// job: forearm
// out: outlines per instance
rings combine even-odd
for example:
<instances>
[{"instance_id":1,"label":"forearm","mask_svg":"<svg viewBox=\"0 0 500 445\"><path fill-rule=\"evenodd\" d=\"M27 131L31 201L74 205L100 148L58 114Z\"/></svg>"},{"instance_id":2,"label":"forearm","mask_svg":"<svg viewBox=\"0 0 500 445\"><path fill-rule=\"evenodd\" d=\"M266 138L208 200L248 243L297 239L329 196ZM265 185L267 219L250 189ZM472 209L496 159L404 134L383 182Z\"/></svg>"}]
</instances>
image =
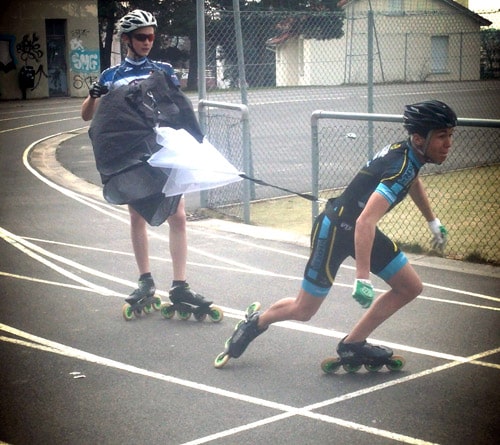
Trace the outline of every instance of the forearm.
<instances>
[{"instance_id":1,"label":"forearm","mask_svg":"<svg viewBox=\"0 0 500 445\"><path fill-rule=\"evenodd\" d=\"M84 100L82 104L81 111L81 116L84 121L88 121L92 119L98 104L98 99L93 98L89 96Z\"/></svg>"},{"instance_id":2,"label":"forearm","mask_svg":"<svg viewBox=\"0 0 500 445\"><path fill-rule=\"evenodd\" d=\"M419 177L417 179L411 187L409 191L410 196L428 223L436 218L436 217L432 209L426 192L422 182Z\"/></svg>"}]
</instances>

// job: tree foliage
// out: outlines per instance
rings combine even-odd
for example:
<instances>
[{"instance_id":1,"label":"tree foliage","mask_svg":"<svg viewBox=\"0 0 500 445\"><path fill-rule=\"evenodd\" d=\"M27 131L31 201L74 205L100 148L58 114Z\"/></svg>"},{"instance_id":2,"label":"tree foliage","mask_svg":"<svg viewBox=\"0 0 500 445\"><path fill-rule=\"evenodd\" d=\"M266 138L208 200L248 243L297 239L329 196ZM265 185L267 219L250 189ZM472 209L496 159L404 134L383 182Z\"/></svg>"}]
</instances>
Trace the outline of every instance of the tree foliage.
<instances>
[{"instance_id":1,"label":"tree foliage","mask_svg":"<svg viewBox=\"0 0 500 445\"><path fill-rule=\"evenodd\" d=\"M253 85L272 85L274 81L274 57L272 52L266 49L271 39L281 36L294 37L301 35L305 38L316 39L333 39L343 37L343 11L336 6L337 0L240 0L242 26L247 74L247 78ZM189 66L188 88L195 88L197 80L196 19L196 0L131 0L127 2L116 0L98 0L98 10L101 40L101 67L105 68L110 66L113 31L118 20L129 11L136 9L147 10L154 14L158 21L157 38L150 56L154 59L169 61L175 68ZM206 9L207 57L209 66L215 66L216 53L222 50L228 69L227 76L233 85L237 82L235 32L233 10L233 0L204 0ZM188 47L181 47L179 43L189 41Z\"/></svg>"},{"instance_id":2,"label":"tree foliage","mask_svg":"<svg viewBox=\"0 0 500 445\"><path fill-rule=\"evenodd\" d=\"M481 77L484 78L498 77L500 74L500 30L496 29L485 29L480 32L481 40L482 60L481 73Z\"/></svg>"}]
</instances>

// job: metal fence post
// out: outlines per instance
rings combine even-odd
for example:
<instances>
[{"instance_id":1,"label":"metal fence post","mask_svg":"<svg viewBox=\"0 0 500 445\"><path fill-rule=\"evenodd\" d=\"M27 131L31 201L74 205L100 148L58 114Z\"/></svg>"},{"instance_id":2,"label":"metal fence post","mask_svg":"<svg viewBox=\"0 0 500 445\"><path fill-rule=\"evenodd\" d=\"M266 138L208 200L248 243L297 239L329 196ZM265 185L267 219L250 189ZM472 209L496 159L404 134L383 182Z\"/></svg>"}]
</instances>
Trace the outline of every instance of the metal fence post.
<instances>
[{"instance_id":1,"label":"metal fence post","mask_svg":"<svg viewBox=\"0 0 500 445\"><path fill-rule=\"evenodd\" d=\"M367 62L368 70L367 76L368 82L368 99L367 97L368 105L368 113L373 113L374 108L373 89L373 80L374 52L373 54L374 48L373 42L374 36L374 19L373 12L370 7L370 9L368 12L368 63ZM373 138L373 122L369 119L367 123L368 127L368 151L367 155L369 160L373 155L373 147L374 143Z\"/></svg>"},{"instance_id":2,"label":"metal fence post","mask_svg":"<svg viewBox=\"0 0 500 445\"><path fill-rule=\"evenodd\" d=\"M204 100L199 100L198 109L200 114L206 115L206 108L210 107L240 111L242 124L242 139L243 161L243 169L246 174L250 176L248 172L250 167L250 141L249 118L249 110L247 106L243 104L236 104ZM251 197L250 182L246 179L243 184L243 219L246 224L250 224L250 203Z\"/></svg>"},{"instance_id":3,"label":"metal fence post","mask_svg":"<svg viewBox=\"0 0 500 445\"><path fill-rule=\"evenodd\" d=\"M321 111L316 111L312 113L311 120L311 175L312 181L311 188L313 196L319 197L319 154L318 131L318 121ZM315 218L319 215L319 206L318 201L312 201L312 223L314 223Z\"/></svg>"},{"instance_id":4,"label":"metal fence post","mask_svg":"<svg viewBox=\"0 0 500 445\"><path fill-rule=\"evenodd\" d=\"M206 57L205 34L205 11L204 0L196 0L197 41L198 74L198 97L199 101L206 99ZM207 118L205 110L199 110L199 119L202 132L205 133L207 129L206 120ZM200 191L200 203L201 207L206 207L208 199L206 191Z\"/></svg>"}]
</instances>

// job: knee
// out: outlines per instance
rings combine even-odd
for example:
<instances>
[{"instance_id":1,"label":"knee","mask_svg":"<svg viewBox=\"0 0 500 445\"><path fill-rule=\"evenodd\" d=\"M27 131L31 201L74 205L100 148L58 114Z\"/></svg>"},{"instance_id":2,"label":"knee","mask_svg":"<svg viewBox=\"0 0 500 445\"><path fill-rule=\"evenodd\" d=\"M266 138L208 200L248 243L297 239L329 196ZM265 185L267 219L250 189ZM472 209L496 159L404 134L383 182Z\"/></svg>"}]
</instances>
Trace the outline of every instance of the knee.
<instances>
[{"instance_id":1,"label":"knee","mask_svg":"<svg viewBox=\"0 0 500 445\"><path fill-rule=\"evenodd\" d=\"M403 286L397 287L396 289L392 288L406 300L410 301L414 299L423 292L423 285L422 281L418 278L415 279L408 282Z\"/></svg>"},{"instance_id":2,"label":"knee","mask_svg":"<svg viewBox=\"0 0 500 445\"><path fill-rule=\"evenodd\" d=\"M130 213L129 211L131 225L134 229L135 228L141 227L146 225L146 221L144 219L141 215L131 208L130 209Z\"/></svg>"},{"instance_id":3,"label":"knee","mask_svg":"<svg viewBox=\"0 0 500 445\"><path fill-rule=\"evenodd\" d=\"M170 228L175 231L182 231L186 229L186 217L185 212L181 211L183 210L178 210L175 214L170 216L167 220Z\"/></svg>"}]
</instances>

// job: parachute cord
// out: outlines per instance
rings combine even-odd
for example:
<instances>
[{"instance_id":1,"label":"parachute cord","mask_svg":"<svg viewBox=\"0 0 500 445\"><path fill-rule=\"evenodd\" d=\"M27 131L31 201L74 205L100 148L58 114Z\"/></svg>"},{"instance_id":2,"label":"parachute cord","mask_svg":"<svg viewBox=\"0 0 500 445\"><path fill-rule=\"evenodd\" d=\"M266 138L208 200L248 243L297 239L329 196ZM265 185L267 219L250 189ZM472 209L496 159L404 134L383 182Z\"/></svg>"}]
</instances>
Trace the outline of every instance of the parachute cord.
<instances>
[{"instance_id":1,"label":"parachute cord","mask_svg":"<svg viewBox=\"0 0 500 445\"><path fill-rule=\"evenodd\" d=\"M293 194L310 201L315 202L326 202L326 200L321 199L313 195L300 193L283 187L271 184L263 180L250 177L243 173L240 173L239 176L244 179L246 179L260 185L271 187L277 189Z\"/></svg>"}]
</instances>

